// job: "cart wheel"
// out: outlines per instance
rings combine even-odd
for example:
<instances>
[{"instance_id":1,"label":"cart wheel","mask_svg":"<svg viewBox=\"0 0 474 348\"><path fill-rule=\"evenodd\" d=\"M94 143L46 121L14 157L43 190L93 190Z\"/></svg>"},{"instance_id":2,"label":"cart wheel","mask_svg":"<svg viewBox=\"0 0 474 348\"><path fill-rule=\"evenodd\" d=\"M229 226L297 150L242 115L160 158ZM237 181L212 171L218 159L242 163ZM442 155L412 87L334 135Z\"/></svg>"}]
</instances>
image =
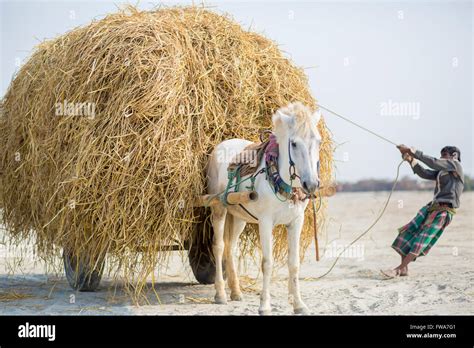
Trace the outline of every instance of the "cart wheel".
<instances>
[{"instance_id":1,"label":"cart wheel","mask_svg":"<svg viewBox=\"0 0 474 348\"><path fill-rule=\"evenodd\" d=\"M188 255L191 268L197 281L202 284L214 284L215 281L216 267L212 249L213 231L211 223L206 218L209 213L208 209L202 209L201 218L201 223L197 224L194 233L193 239L189 246ZM224 279L226 278L225 267L225 263L223 260L223 273Z\"/></svg>"},{"instance_id":2,"label":"cart wheel","mask_svg":"<svg viewBox=\"0 0 474 348\"><path fill-rule=\"evenodd\" d=\"M73 256L72 252L64 250L63 253L63 259L66 277L70 285L73 289L85 292L95 291L98 287L100 283L104 267L105 257L102 257L102 259L99 263L96 269L90 269L88 265L90 264L88 259L79 260L77 256Z\"/></svg>"}]
</instances>

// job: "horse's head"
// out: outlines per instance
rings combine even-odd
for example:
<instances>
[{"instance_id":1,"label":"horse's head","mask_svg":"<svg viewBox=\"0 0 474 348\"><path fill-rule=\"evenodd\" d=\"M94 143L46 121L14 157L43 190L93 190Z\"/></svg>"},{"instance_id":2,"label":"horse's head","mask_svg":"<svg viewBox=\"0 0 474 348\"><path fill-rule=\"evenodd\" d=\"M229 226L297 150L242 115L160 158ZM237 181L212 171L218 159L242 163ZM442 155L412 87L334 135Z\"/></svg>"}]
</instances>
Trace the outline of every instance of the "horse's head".
<instances>
[{"instance_id":1,"label":"horse's head","mask_svg":"<svg viewBox=\"0 0 474 348\"><path fill-rule=\"evenodd\" d=\"M288 165L283 165L284 169L289 167L291 172L293 162L295 174L299 176L299 181L295 180L293 186L301 186L308 193L314 193L319 186L319 149L322 138L317 128L321 115L319 111L312 113L311 110L300 102L295 102L277 110L272 119L273 123L273 131L276 136L279 146L280 158L288 161ZM286 172L281 174L286 176Z\"/></svg>"}]
</instances>

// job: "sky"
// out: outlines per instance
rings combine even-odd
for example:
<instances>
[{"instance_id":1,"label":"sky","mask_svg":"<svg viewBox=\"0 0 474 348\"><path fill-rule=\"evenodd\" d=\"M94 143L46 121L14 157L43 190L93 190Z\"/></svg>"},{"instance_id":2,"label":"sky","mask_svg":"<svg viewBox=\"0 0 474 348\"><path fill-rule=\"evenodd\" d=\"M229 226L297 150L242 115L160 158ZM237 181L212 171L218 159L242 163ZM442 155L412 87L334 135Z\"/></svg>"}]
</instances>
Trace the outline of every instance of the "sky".
<instances>
[{"instance_id":1,"label":"sky","mask_svg":"<svg viewBox=\"0 0 474 348\"><path fill-rule=\"evenodd\" d=\"M457 145L460 149L465 174L474 175L473 150L473 37L474 6L472 1L263 1L204 1L215 12L228 13L245 28L262 34L275 41L296 66L303 67L308 77L312 93L319 103L370 129L395 143L405 143L438 158L440 148L446 145ZM149 9L159 5L188 4L192 1L150 1L132 2L110 1L15 1L0 0L1 43L0 48L0 95L3 96L15 73L38 43L116 11L122 4L131 3L142 9ZM322 112L336 142L336 180L341 181L353 181L365 178L394 178L401 155L394 146L328 113ZM402 168L401 175L414 175L406 163Z\"/></svg>"}]
</instances>

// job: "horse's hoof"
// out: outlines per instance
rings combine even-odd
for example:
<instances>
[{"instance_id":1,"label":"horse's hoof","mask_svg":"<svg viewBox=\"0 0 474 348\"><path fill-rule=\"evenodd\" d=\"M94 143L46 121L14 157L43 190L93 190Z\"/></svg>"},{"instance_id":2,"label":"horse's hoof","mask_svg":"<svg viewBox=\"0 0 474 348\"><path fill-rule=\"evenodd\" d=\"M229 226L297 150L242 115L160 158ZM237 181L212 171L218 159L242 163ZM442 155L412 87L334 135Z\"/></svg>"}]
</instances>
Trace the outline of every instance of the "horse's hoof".
<instances>
[{"instance_id":1,"label":"horse's hoof","mask_svg":"<svg viewBox=\"0 0 474 348\"><path fill-rule=\"evenodd\" d=\"M218 304L223 304L223 305L227 304L227 298L225 297L217 296L216 294L215 299L215 303Z\"/></svg>"},{"instance_id":2,"label":"horse's hoof","mask_svg":"<svg viewBox=\"0 0 474 348\"><path fill-rule=\"evenodd\" d=\"M259 315L266 316L271 315L272 312L271 309L259 309Z\"/></svg>"},{"instance_id":3,"label":"horse's hoof","mask_svg":"<svg viewBox=\"0 0 474 348\"><path fill-rule=\"evenodd\" d=\"M241 293L231 293L231 297L230 295L232 301L242 301L242 299L243 297Z\"/></svg>"},{"instance_id":4,"label":"horse's hoof","mask_svg":"<svg viewBox=\"0 0 474 348\"><path fill-rule=\"evenodd\" d=\"M308 308L304 306L305 307L295 308L294 310L294 314L305 315L306 315L310 314Z\"/></svg>"}]
</instances>

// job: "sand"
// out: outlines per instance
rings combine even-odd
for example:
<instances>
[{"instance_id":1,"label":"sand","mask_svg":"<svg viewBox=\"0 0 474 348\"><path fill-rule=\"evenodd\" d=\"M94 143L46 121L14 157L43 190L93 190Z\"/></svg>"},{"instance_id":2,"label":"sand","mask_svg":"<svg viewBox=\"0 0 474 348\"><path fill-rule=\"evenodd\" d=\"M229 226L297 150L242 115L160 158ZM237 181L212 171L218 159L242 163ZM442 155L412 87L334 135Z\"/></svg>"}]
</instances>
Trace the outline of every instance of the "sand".
<instances>
[{"instance_id":1,"label":"sand","mask_svg":"<svg viewBox=\"0 0 474 348\"><path fill-rule=\"evenodd\" d=\"M428 256L420 258L409 267L409 277L386 280L380 275L379 270L396 266L400 258L390 247L397 228L409 221L420 207L431 199L431 192L395 192L385 215L370 233L350 248L331 273L322 279L314 279L327 270L342 247L349 243L375 219L388 193L383 192L369 193L340 193L330 199L329 212L331 217L326 236L321 237L320 246L323 257L319 263L315 261L314 247L310 248L302 265L300 275L302 297L313 315L354 315L373 314L382 315L473 314L474 242L474 223L472 215L474 204L473 192L464 193L461 206L453 221ZM157 272L158 283L154 287L160 298L155 297L150 281L148 292L149 303L138 306L132 303L120 284L114 284L105 276L97 293L79 293L72 290L61 273L46 275L42 264L28 259L12 275L10 267L15 261L13 253L0 244L0 313L14 315L256 315L258 311L261 276L256 266L250 265L242 278L244 297L242 302L229 301L228 305L216 305L212 303L214 292L213 285L201 285L196 282L185 257L176 252L168 269ZM287 280L287 268L283 267L275 271L271 287L273 315L292 315L292 306L288 303Z\"/></svg>"}]
</instances>

